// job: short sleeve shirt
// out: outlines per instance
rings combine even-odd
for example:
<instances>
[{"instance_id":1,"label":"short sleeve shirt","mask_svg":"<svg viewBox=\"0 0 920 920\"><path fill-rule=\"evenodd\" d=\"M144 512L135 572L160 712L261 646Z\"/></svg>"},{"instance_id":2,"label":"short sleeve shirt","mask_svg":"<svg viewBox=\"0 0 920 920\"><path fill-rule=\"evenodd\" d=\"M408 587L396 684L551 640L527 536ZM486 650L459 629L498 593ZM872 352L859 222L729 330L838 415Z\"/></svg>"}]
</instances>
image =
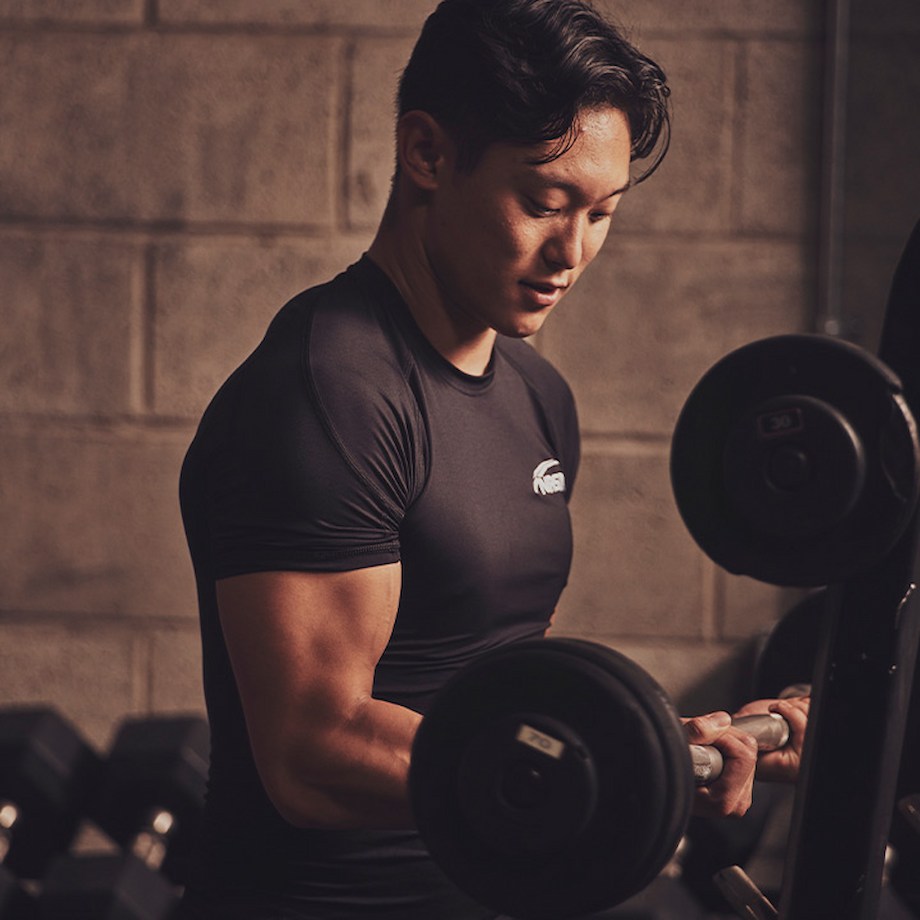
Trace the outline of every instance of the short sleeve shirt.
<instances>
[{"instance_id":1,"label":"short sleeve shirt","mask_svg":"<svg viewBox=\"0 0 920 920\"><path fill-rule=\"evenodd\" d=\"M184 522L197 578L203 646L205 690L212 730L212 756L208 811L213 840L229 853L234 820L245 814L248 841L284 840L286 849L315 846L336 832L297 832L284 825L264 796L252 763L241 709L218 620L214 585L218 579L258 571L340 571L400 561L403 583L395 626L376 671L374 695L421 711L452 673L491 647L544 633L568 576L572 547L568 502L579 464L578 428L572 394L560 375L528 343L499 337L485 375L473 378L452 366L429 344L389 278L366 256L337 278L294 297L277 315L259 346L219 391L205 413L184 463L180 490Z\"/></svg>"}]
</instances>

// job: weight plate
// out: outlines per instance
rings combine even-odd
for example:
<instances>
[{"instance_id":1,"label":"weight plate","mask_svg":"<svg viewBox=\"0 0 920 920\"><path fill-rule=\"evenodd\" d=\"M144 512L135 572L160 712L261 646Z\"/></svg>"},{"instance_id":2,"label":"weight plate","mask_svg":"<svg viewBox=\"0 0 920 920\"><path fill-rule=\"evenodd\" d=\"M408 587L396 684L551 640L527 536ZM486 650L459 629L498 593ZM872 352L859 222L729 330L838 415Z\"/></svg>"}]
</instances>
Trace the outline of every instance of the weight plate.
<instances>
[{"instance_id":1,"label":"weight plate","mask_svg":"<svg viewBox=\"0 0 920 920\"><path fill-rule=\"evenodd\" d=\"M727 435L722 461L724 482L729 501L742 517L760 532L782 538L802 539L815 538L837 525L851 513L864 487L866 472L865 452L859 437L847 419L831 405L807 395L775 397L754 407Z\"/></svg>"},{"instance_id":2,"label":"weight plate","mask_svg":"<svg viewBox=\"0 0 920 920\"><path fill-rule=\"evenodd\" d=\"M714 365L694 388L680 414L672 439L671 478L678 509L692 537L713 560L730 571L779 585L820 586L866 572L890 551L912 516L920 488L920 453L916 423L904 400L898 378L881 361L851 343L816 335L789 335L760 340L732 352Z\"/></svg>"},{"instance_id":3,"label":"weight plate","mask_svg":"<svg viewBox=\"0 0 920 920\"><path fill-rule=\"evenodd\" d=\"M643 670L619 653L598 644L571 639L545 639L521 642L490 652L455 676L437 697L417 732L410 768L410 795L418 827L435 860L454 883L484 905L523 920L562 920L616 905L645 887L673 855L688 820L694 790L687 741L679 719L662 688Z\"/></svg>"},{"instance_id":4,"label":"weight plate","mask_svg":"<svg viewBox=\"0 0 920 920\"><path fill-rule=\"evenodd\" d=\"M593 758L579 735L561 722L543 713L520 711L488 723L472 737L460 761L457 780L460 806L478 837L489 840L494 849L509 857L551 855L564 849L582 832L590 820L597 803L597 780Z\"/></svg>"}]
</instances>

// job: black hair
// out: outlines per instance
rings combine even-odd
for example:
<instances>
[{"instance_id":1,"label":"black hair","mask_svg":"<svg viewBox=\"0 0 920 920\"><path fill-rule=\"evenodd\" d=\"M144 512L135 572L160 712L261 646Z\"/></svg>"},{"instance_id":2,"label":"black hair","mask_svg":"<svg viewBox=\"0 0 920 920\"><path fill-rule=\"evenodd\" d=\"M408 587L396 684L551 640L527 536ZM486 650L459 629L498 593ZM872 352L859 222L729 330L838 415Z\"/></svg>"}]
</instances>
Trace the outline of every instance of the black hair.
<instances>
[{"instance_id":1,"label":"black hair","mask_svg":"<svg viewBox=\"0 0 920 920\"><path fill-rule=\"evenodd\" d=\"M498 141L530 146L546 141L559 141L543 161L558 158L574 141L580 111L608 104L626 115L631 131L631 161L651 158L651 163L632 184L648 177L662 161L669 143L669 89L662 69L633 46L612 23L600 15L586 0L443 0L426 21L398 86L398 114L421 109L437 119L458 145L461 169L471 170L487 146Z\"/></svg>"}]
</instances>

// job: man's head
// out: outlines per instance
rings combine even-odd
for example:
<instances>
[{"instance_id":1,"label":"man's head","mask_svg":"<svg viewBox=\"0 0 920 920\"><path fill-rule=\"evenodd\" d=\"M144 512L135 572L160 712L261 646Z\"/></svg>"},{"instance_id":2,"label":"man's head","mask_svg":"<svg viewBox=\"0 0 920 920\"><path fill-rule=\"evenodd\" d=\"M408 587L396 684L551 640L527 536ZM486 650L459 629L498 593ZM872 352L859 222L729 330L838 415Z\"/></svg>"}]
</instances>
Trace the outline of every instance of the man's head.
<instances>
[{"instance_id":1,"label":"man's head","mask_svg":"<svg viewBox=\"0 0 920 920\"><path fill-rule=\"evenodd\" d=\"M491 352L494 332L518 338L534 334L600 251L623 193L654 170L668 146L668 88L661 70L624 40L621 34L582 0L444 0L427 21L401 80L396 140L398 165L391 197L370 253L396 280L428 339L457 367L479 374ZM631 173L634 160L651 160L638 178Z\"/></svg>"},{"instance_id":2,"label":"man's head","mask_svg":"<svg viewBox=\"0 0 920 920\"><path fill-rule=\"evenodd\" d=\"M551 140L550 157L564 151L574 138L580 112L607 106L624 112L630 128L631 160L653 159L635 183L650 174L662 159L668 145L668 89L662 69L631 45L618 30L583 0L443 0L426 22L400 82L398 100L399 116L414 110L427 112L449 133L457 146L460 168L472 169L490 144L500 142L530 146Z\"/></svg>"}]
</instances>

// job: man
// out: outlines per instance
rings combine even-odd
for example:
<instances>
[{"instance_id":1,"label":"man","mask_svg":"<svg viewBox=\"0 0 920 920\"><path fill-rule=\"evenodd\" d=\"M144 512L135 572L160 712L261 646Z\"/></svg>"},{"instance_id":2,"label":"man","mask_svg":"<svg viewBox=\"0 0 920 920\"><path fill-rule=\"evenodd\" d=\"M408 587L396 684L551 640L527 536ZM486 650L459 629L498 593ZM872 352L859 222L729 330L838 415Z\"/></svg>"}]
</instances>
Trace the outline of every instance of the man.
<instances>
[{"instance_id":1,"label":"man","mask_svg":"<svg viewBox=\"0 0 920 920\"><path fill-rule=\"evenodd\" d=\"M227 382L207 410L182 472L181 501L198 584L213 759L202 849L184 905L185 916L463 920L493 916L452 887L430 860L414 829L405 783L412 740L426 706L448 677L489 647L544 634L568 575L572 544L567 504L580 461L577 422L569 387L522 339L536 332L601 248L620 197L632 184L630 164L651 157L650 173L666 149L667 89L663 72L579 0L445 0L428 20L400 83L394 187L378 233L366 257L335 280L297 296L278 314L261 345ZM692 740L718 743L728 763L722 781L701 797L701 809L730 814L747 808L756 755L750 741L712 716L688 723Z\"/></svg>"}]
</instances>

